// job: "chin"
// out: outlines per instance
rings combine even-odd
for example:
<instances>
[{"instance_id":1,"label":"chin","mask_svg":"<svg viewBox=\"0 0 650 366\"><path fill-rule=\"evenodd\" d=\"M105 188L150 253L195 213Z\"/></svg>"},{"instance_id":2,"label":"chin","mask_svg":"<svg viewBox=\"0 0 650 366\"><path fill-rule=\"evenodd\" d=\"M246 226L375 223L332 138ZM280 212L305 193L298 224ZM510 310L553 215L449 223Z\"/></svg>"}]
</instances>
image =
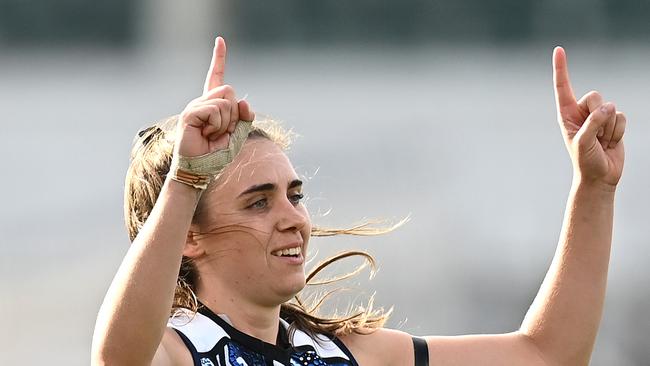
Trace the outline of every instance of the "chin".
<instances>
[{"instance_id":1,"label":"chin","mask_svg":"<svg viewBox=\"0 0 650 366\"><path fill-rule=\"evenodd\" d=\"M281 299L281 304L291 299L306 287L304 275L301 279L296 279L293 281L288 281L284 283L283 287L276 290Z\"/></svg>"}]
</instances>

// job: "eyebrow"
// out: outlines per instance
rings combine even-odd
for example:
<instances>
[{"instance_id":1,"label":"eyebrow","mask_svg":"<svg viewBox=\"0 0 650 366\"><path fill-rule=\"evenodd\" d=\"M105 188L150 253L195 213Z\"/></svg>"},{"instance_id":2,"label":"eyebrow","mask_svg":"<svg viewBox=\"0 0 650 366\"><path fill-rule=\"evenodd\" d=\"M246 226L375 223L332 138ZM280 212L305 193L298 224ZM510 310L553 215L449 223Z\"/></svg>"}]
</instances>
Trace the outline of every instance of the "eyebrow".
<instances>
[{"instance_id":1,"label":"eyebrow","mask_svg":"<svg viewBox=\"0 0 650 366\"><path fill-rule=\"evenodd\" d=\"M263 183L265 184L254 185L250 187L241 193L240 193L238 197L241 197L245 195L257 192L266 191L272 191L277 188L275 184L271 183ZM295 179L288 184L288 189L296 188L297 187L302 186L303 182L301 180Z\"/></svg>"}]
</instances>

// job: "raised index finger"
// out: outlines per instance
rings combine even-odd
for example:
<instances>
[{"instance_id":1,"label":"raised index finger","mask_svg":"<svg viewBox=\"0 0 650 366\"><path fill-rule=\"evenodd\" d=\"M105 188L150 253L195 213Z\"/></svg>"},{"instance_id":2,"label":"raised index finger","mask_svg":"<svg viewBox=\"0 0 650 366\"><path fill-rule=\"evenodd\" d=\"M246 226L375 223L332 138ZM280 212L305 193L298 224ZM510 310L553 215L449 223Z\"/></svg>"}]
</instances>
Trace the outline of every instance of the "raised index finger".
<instances>
[{"instance_id":1,"label":"raised index finger","mask_svg":"<svg viewBox=\"0 0 650 366\"><path fill-rule=\"evenodd\" d=\"M205 81L203 93L205 94L214 88L224 84L225 59L226 57L226 45L224 39L219 36L215 41L215 45L211 62Z\"/></svg>"},{"instance_id":2,"label":"raised index finger","mask_svg":"<svg viewBox=\"0 0 650 366\"><path fill-rule=\"evenodd\" d=\"M554 83L556 102L559 114L564 114L564 112L568 112L566 108L576 108L576 100L574 95L572 89L569 77L566 57L566 53L562 47L556 47L553 53Z\"/></svg>"}]
</instances>

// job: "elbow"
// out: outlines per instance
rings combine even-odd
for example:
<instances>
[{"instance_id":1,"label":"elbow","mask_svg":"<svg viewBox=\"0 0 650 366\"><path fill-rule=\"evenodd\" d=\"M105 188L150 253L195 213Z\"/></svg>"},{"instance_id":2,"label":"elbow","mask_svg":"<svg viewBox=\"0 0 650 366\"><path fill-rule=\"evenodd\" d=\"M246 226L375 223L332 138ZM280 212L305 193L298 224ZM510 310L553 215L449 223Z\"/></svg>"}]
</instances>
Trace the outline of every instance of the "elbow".
<instances>
[{"instance_id":1,"label":"elbow","mask_svg":"<svg viewBox=\"0 0 650 366\"><path fill-rule=\"evenodd\" d=\"M540 360L540 364L546 366L589 366L592 348L586 350L570 349L570 347L554 347L558 344L547 344L543 340L520 329L517 333L531 353L534 353L536 358Z\"/></svg>"},{"instance_id":2,"label":"elbow","mask_svg":"<svg viewBox=\"0 0 650 366\"><path fill-rule=\"evenodd\" d=\"M125 366L151 366L153 359L153 354L147 353L143 342L138 340L128 339L126 335L103 328L97 327L93 336L91 348L91 366L98 366L114 365Z\"/></svg>"}]
</instances>

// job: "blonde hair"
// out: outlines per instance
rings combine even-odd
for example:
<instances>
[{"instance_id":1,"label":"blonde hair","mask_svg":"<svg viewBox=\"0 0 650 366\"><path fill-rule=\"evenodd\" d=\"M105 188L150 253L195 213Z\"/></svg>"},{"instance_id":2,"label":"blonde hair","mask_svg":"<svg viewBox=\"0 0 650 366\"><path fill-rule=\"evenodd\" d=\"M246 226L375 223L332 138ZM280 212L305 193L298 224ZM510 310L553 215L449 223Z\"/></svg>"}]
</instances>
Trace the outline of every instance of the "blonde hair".
<instances>
[{"instance_id":1,"label":"blonde hair","mask_svg":"<svg viewBox=\"0 0 650 366\"><path fill-rule=\"evenodd\" d=\"M168 173L173 152L175 127L179 116L172 116L140 131L134 141L129 169L126 176L124 201L125 221L130 240L133 241L144 224L152 210ZM354 333L366 334L382 327L389 317L392 310L374 309L372 296L365 306L350 309L342 315L320 316L319 310L324 301L338 290L333 290L312 299L309 304L298 294L291 300L281 305L281 317L292 324L292 329L299 329L312 334L322 334L337 336ZM355 275L368 265L372 274L375 269L375 260L370 254L358 251L346 251L333 256L319 263L306 277L308 286L331 284ZM190 258L183 257L178 277L171 311L172 315L183 308L196 312L200 306L195 294L198 273ZM281 127L279 123L270 120L254 121L253 130L248 136L269 139L285 150L289 147L294 134ZM356 235L377 235L389 232L407 221L403 220L394 225L378 228L370 222L344 229L312 227L311 236ZM333 263L349 257L361 257L365 262L351 272L331 279L316 281L315 276Z\"/></svg>"}]
</instances>

